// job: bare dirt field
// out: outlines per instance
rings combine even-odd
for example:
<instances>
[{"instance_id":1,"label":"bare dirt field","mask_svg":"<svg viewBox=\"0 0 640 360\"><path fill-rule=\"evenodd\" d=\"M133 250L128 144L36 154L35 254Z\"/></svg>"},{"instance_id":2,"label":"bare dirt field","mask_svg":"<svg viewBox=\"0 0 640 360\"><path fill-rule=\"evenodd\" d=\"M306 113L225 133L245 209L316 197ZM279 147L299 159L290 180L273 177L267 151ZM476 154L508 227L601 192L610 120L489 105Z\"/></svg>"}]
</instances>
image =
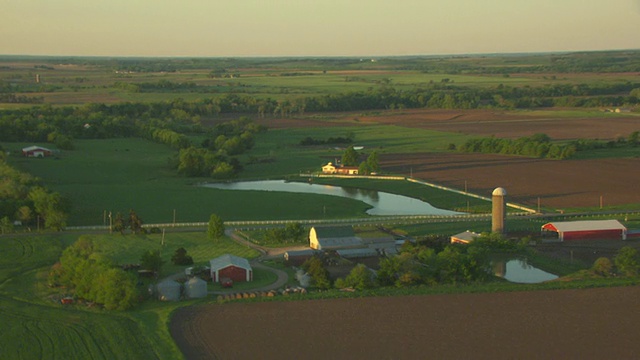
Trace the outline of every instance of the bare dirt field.
<instances>
[{"instance_id":1,"label":"bare dirt field","mask_svg":"<svg viewBox=\"0 0 640 360\"><path fill-rule=\"evenodd\" d=\"M592 359L596 358L629 359L637 358L640 346L636 336L640 313L637 309L640 287L632 287L574 290L391 297L240 304L207 305L180 309L173 316L170 326L172 336L188 359L482 359Z\"/></svg>"},{"instance_id":2,"label":"bare dirt field","mask_svg":"<svg viewBox=\"0 0 640 360\"><path fill-rule=\"evenodd\" d=\"M599 207L601 195L604 206L640 203L640 194L637 190L640 177L640 158L616 159L566 160L561 161L497 155L456 153L427 153L425 154L398 154L381 156L381 166L386 172L411 175L415 178L463 190L466 182L468 191L479 195L490 196L493 189L499 186L507 190L507 201L537 207L538 197L542 207L561 209L575 207Z\"/></svg>"},{"instance_id":3,"label":"bare dirt field","mask_svg":"<svg viewBox=\"0 0 640 360\"><path fill-rule=\"evenodd\" d=\"M594 139L615 139L621 136L626 138L631 132L640 130L640 118L623 114L598 118L565 118L549 116L531 115L524 112L520 113L512 113L500 111L480 110L428 110L421 109L403 111L398 113L390 112L376 116L362 116L358 118L361 123L376 123L432 130L470 134L481 136L495 136L501 138L515 138L532 135L536 133L544 133L555 140Z\"/></svg>"}]
</instances>

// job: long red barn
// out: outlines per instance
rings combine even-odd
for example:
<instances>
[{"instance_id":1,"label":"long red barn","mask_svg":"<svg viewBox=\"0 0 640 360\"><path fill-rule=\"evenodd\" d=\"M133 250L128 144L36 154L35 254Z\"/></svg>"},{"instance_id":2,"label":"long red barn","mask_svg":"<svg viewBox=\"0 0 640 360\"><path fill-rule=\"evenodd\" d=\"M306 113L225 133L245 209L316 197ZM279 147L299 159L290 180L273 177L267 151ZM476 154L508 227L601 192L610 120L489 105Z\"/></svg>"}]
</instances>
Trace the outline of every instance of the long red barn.
<instances>
[{"instance_id":1,"label":"long red barn","mask_svg":"<svg viewBox=\"0 0 640 360\"><path fill-rule=\"evenodd\" d=\"M541 230L543 233L548 232L554 232L558 234L558 239L561 241L584 240L591 239L607 239L626 240L627 228L616 220L592 220L588 221L551 222L542 226Z\"/></svg>"}]
</instances>

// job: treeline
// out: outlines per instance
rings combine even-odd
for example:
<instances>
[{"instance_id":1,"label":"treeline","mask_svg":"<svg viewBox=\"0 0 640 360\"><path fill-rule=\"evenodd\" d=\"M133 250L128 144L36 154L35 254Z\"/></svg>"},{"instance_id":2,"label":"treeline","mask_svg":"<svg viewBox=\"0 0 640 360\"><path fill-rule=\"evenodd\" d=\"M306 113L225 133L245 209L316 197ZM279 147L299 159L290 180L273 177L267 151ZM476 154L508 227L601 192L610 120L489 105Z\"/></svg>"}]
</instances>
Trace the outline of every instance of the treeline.
<instances>
[{"instance_id":1,"label":"treeline","mask_svg":"<svg viewBox=\"0 0 640 360\"><path fill-rule=\"evenodd\" d=\"M593 139L579 139L571 141L564 145L551 143L551 139L548 135L540 133L527 137L522 137L514 140L510 139L502 139L493 137L469 139L462 145L457 150L464 152L484 153L527 156L531 157L555 159L564 159L572 157L577 152L591 150L606 149L626 147L637 147L640 143L640 131L634 131L625 138L621 136L614 140L605 141ZM456 148L455 144L450 144L448 149L453 150Z\"/></svg>"},{"instance_id":2,"label":"treeline","mask_svg":"<svg viewBox=\"0 0 640 360\"><path fill-rule=\"evenodd\" d=\"M67 214L69 203L58 193L49 191L43 187L40 180L26 173L20 172L5 162L4 151L0 147L0 180L0 211L1 233L13 232L13 223L18 220L24 228L39 227L61 230L66 226Z\"/></svg>"},{"instance_id":3,"label":"treeline","mask_svg":"<svg viewBox=\"0 0 640 360\"><path fill-rule=\"evenodd\" d=\"M355 134L351 133L344 137L330 137L326 139L317 139L310 137L306 137L299 142L299 145L304 146L324 145L343 144L350 144L354 142Z\"/></svg>"},{"instance_id":4,"label":"treeline","mask_svg":"<svg viewBox=\"0 0 640 360\"><path fill-rule=\"evenodd\" d=\"M35 104L39 104L44 102L44 98L41 96L31 96L17 95L13 93L0 93L0 103L20 103Z\"/></svg>"},{"instance_id":5,"label":"treeline","mask_svg":"<svg viewBox=\"0 0 640 360\"><path fill-rule=\"evenodd\" d=\"M578 148L573 144L563 145L551 143L551 139L545 134L536 134L529 137L522 137L514 140L497 138L492 137L471 139L467 140L463 145L458 148L461 152L487 153L494 154L517 155L541 158L560 159L565 159L574 155Z\"/></svg>"},{"instance_id":6,"label":"treeline","mask_svg":"<svg viewBox=\"0 0 640 360\"><path fill-rule=\"evenodd\" d=\"M425 245L406 242L402 247L398 255L379 259L379 269L375 275L363 265L356 266L347 277L337 279L333 285L338 288L345 288L349 287L361 290L383 286L404 287L421 285L432 286L440 284L455 284L488 281L494 277L491 271L491 255L495 253L520 254L524 253L525 249L520 243L505 239L498 234L483 234L467 245L455 244L443 245L439 243ZM319 257L313 257L302 266L309 275L314 286L321 289L326 289L332 286L328 273L324 267L324 260Z\"/></svg>"}]
</instances>

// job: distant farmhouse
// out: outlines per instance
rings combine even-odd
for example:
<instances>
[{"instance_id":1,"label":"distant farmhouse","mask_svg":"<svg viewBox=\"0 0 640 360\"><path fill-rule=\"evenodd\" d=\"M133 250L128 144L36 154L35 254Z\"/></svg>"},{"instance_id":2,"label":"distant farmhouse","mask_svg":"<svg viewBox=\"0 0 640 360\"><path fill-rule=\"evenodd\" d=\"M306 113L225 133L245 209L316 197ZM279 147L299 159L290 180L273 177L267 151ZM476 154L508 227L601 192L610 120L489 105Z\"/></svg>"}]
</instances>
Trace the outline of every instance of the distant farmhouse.
<instances>
[{"instance_id":1,"label":"distant farmhouse","mask_svg":"<svg viewBox=\"0 0 640 360\"><path fill-rule=\"evenodd\" d=\"M53 155L53 151L49 149L43 147L35 146L30 146L22 149L22 152L23 156L28 157L48 157Z\"/></svg>"},{"instance_id":2,"label":"distant farmhouse","mask_svg":"<svg viewBox=\"0 0 640 360\"><path fill-rule=\"evenodd\" d=\"M330 174L351 175L357 175L358 173L358 167L352 166L335 166L333 163L329 162L328 164L323 166L321 171L325 174Z\"/></svg>"}]
</instances>

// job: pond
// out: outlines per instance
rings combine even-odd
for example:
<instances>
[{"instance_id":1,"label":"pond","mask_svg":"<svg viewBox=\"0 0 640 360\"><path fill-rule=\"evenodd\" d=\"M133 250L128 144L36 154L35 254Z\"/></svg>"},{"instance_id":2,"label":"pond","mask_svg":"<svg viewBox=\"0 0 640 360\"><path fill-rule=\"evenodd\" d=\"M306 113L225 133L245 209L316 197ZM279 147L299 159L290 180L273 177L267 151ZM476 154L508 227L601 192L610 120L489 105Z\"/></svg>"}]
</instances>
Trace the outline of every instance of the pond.
<instances>
[{"instance_id":1,"label":"pond","mask_svg":"<svg viewBox=\"0 0 640 360\"><path fill-rule=\"evenodd\" d=\"M371 190L315 184L295 182L286 182L283 180L266 180L264 181L253 181L229 183L212 183L202 185L205 187L227 190L245 190L274 191L318 194L344 197L362 201L373 207L366 212L370 215L455 215L462 214L454 211L439 209L434 207L428 203L414 198Z\"/></svg>"},{"instance_id":2,"label":"pond","mask_svg":"<svg viewBox=\"0 0 640 360\"><path fill-rule=\"evenodd\" d=\"M558 276L544 271L528 264L524 259L512 259L507 261L498 261L493 263L494 272L496 275L502 277L510 282L517 283L539 283L551 280L557 279Z\"/></svg>"}]
</instances>

